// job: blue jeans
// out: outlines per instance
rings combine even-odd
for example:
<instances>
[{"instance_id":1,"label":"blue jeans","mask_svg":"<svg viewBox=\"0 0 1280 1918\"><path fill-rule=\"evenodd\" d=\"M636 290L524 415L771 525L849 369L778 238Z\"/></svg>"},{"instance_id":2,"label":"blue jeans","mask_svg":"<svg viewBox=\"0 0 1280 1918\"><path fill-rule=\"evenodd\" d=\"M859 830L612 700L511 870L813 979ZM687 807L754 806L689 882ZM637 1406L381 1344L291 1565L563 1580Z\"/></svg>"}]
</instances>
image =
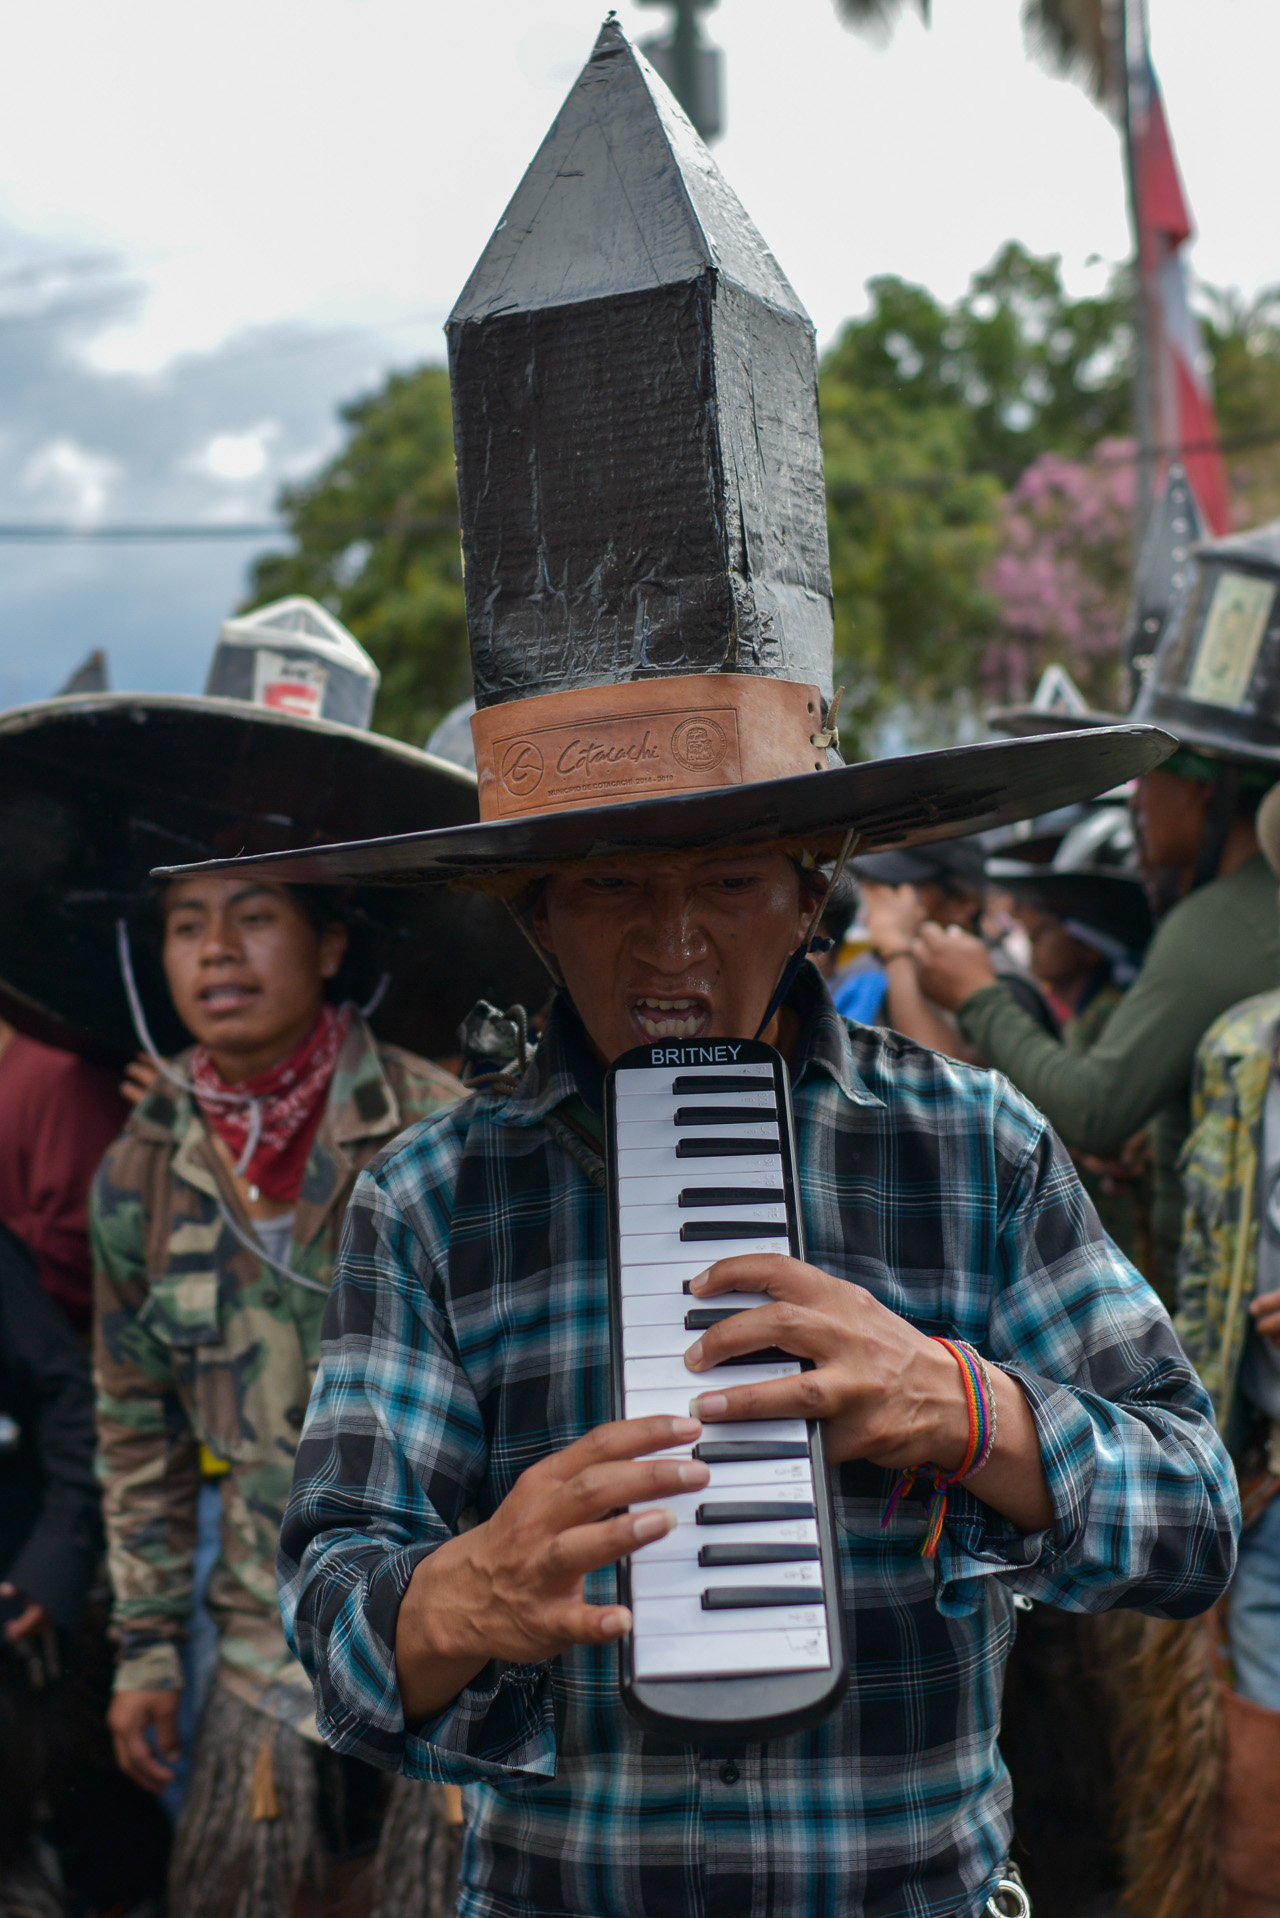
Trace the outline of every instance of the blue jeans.
<instances>
[{"instance_id":1,"label":"blue jeans","mask_svg":"<svg viewBox=\"0 0 1280 1918\"><path fill-rule=\"evenodd\" d=\"M1227 1636L1239 1695L1273 1711L1280 1711L1280 1495L1269 1502L1259 1519L1241 1535L1237 1570L1230 1589L1227 1618Z\"/></svg>"},{"instance_id":2,"label":"blue jeans","mask_svg":"<svg viewBox=\"0 0 1280 1918\"><path fill-rule=\"evenodd\" d=\"M204 1480L199 1489L197 1513L197 1538L193 1569L194 1578L193 1609L183 1650L184 1685L179 1722L181 1753L174 1779L162 1795L162 1803L175 1821L183 1802L194 1734L217 1669L219 1644L217 1628L204 1603L208 1580L220 1552L221 1497L218 1480Z\"/></svg>"}]
</instances>

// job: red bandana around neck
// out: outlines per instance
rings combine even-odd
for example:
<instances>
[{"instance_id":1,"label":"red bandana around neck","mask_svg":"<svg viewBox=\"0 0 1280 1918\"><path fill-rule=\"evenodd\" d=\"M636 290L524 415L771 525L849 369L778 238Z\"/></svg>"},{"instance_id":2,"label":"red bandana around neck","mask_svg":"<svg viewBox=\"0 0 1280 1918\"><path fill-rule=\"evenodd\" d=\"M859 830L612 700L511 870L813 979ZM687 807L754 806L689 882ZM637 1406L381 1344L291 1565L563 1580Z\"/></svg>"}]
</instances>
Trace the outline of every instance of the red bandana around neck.
<instances>
[{"instance_id":1,"label":"red bandana around neck","mask_svg":"<svg viewBox=\"0 0 1280 1918\"><path fill-rule=\"evenodd\" d=\"M191 1065L191 1078L200 1111L224 1142L249 1186L262 1196L285 1204L299 1197L307 1159L326 1105L330 1078L353 1019L353 1007L324 1005L310 1033L285 1059L259 1076L230 1086L218 1072L205 1045L197 1046ZM256 1129L256 1140L246 1164L240 1163Z\"/></svg>"}]
</instances>

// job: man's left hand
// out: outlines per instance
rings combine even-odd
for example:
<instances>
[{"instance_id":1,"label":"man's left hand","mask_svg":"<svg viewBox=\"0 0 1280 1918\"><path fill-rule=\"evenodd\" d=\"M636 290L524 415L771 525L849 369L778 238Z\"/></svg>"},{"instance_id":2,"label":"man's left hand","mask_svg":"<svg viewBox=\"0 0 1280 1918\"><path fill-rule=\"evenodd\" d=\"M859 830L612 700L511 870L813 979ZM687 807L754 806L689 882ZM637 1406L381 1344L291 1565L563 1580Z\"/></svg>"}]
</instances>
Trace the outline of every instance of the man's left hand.
<instances>
[{"instance_id":1,"label":"man's left hand","mask_svg":"<svg viewBox=\"0 0 1280 1918\"><path fill-rule=\"evenodd\" d=\"M739 1312L703 1333L685 1352L693 1376L733 1357L772 1346L813 1361L813 1369L783 1378L703 1393L691 1406L692 1414L709 1423L789 1417L823 1421L828 1459L832 1465L860 1457L893 1471L929 1463L950 1473L963 1462L970 1433L966 1388L960 1366L947 1348L883 1305L864 1288L782 1255L750 1255L721 1260L690 1282L690 1292L704 1302L731 1291L764 1294L769 1302ZM965 1482L975 1495L1028 1533L1047 1529L1055 1521L1034 1419L1022 1387L997 1365L989 1368L997 1418L995 1441L986 1465Z\"/></svg>"},{"instance_id":2,"label":"man's left hand","mask_svg":"<svg viewBox=\"0 0 1280 1918\"><path fill-rule=\"evenodd\" d=\"M765 1293L769 1302L739 1313L704 1332L686 1353L686 1363L693 1372L710 1369L731 1357L772 1346L814 1361L814 1369L797 1375L702 1396L692 1415L713 1421L799 1417L824 1420L828 1457L832 1464L863 1457L885 1467L900 1468L930 1461L951 1470L963 1460L969 1434L967 1403L960 1369L951 1354L858 1286L785 1256L761 1255L722 1260L691 1282L690 1292L704 1302L731 1290Z\"/></svg>"},{"instance_id":3,"label":"man's left hand","mask_svg":"<svg viewBox=\"0 0 1280 1918\"><path fill-rule=\"evenodd\" d=\"M1275 1346L1280 1346L1280 1291L1254 1297L1249 1307L1259 1335Z\"/></svg>"},{"instance_id":4,"label":"man's left hand","mask_svg":"<svg viewBox=\"0 0 1280 1918\"><path fill-rule=\"evenodd\" d=\"M954 926L945 929L929 921L920 930L913 949L917 978L921 991L936 1003L951 1011L957 1011L971 995L999 982L986 947L982 941Z\"/></svg>"}]
</instances>

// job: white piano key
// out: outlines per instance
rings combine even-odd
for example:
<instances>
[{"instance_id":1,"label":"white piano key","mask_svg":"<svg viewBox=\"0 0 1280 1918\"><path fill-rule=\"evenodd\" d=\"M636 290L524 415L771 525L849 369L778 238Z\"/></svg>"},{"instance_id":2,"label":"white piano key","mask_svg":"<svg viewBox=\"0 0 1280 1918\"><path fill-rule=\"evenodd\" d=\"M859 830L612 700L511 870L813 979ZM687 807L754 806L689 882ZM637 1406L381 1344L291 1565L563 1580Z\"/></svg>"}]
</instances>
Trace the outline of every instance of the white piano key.
<instances>
[{"instance_id":1,"label":"white piano key","mask_svg":"<svg viewBox=\"0 0 1280 1918\"><path fill-rule=\"evenodd\" d=\"M702 1126L677 1127L672 1118L664 1121L628 1120L619 1117L616 1132L621 1172L629 1173L631 1169L625 1162L625 1155L634 1150L660 1148L674 1141L678 1144L681 1139L694 1137L754 1141L778 1141L778 1121L739 1122ZM681 1165L691 1162L679 1159Z\"/></svg>"},{"instance_id":2,"label":"white piano key","mask_svg":"<svg viewBox=\"0 0 1280 1918\"><path fill-rule=\"evenodd\" d=\"M639 1679L730 1677L829 1669L831 1661L825 1625L811 1631L766 1630L751 1632L723 1629L727 1614L704 1614L710 1629L686 1635L634 1635L632 1654L635 1673Z\"/></svg>"},{"instance_id":3,"label":"white piano key","mask_svg":"<svg viewBox=\"0 0 1280 1918\"><path fill-rule=\"evenodd\" d=\"M757 1384L795 1376L801 1371L799 1361L783 1360L733 1366L717 1366L698 1373L690 1372L677 1354L646 1358L624 1359L624 1387L627 1394L684 1388L686 1393L725 1390L731 1387Z\"/></svg>"},{"instance_id":4,"label":"white piano key","mask_svg":"<svg viewBox=\"0 0 1280 1918\"><path fill-rule=\"evenodd\" d=\"M677 1077L684 1079L695 1076L699 1068L718 1078L722 1076L754 1078L770 1077L770 1067L758 1063L737 1065L730 1060L723 1063L708 1061L701 1068L680 1064L667 1064L657 1067L628 1068L626 1072L618 1075L615 1081L615 1089L631 1088L650 1093L659 1090L670 1091Z\"/></svg>"},{"instance_id":5,"label":"white piano key","mask_svg":"<svg viewBox=\"0 0 1280 1918\"><path fill-rule=\"evenodd\" d=\"M685 1329L682 1315L675 1323L624 1327L623 1354L625 1360L636 1358L681 1355L703 1334L699 1331ZM774 1343L762 1333L760 1343L765 1346Z\"/></svg>"},{"instance_id":6,"label":"white piano key","mask_svg":"<svg viewBox=\"0 0 1280 1918\"><path fill-rule=\"evenodd\" d=\"M713 1219L718 1223L762 1223L787 1224L786 1201L780 1194L779 1201L717 1207L713 1204L700 1205L696 1208L682 1208L672 1198L664 1203L621 1203L619 1210L619 1229L624 1241L635 1235L674 1232L678 1239L682 1225L695 1222L703 1224Z\"/></svg>"},{"instance_id":7,"label":"white piano key","mask_svg":"<svg viewBox=\"0 0 1280 1918\"><path fill-rule=\"evenodd\" d=\"M819 1561L807 1560L761 1565L702 1567L694 1561L676 1560L652 1562L637 1555L630 1566L632 1599L681 1596L699 1598L704 1590L755 1584L812 1588L821 1584L822 1568Z\"/></svg>"},{"instance_id":8,"label":"white piano key","mask_svg":"<svg viewBox=\"0 0 1280 1918\"><path fill-rule=\"evenodd\" d=\"M709 1441L720 1437L729 1438L807 1441L807 1427L801 1419L785 1420L762 1420L708 1424L703 1427L702 1438ZM665 1457L692 1457L693 1443L679 1447L666 1448L644 1456Z\"/></svg>"},{"instance_id":9,"label":"white piano key","mask_svg":"<svg viewBox=\"0 0 1280 1918\"><path fill-rule=\"evenodd\" d=\"M730 1239L692 1243L681 1240L678 1233L662 1234L637 1234L621 1237L620 1254L622 1265L637 1264L687 1263L691 1251L701 1252L703 1258L699 1271L724 1258L764 1255L791 1256L787 1236L766 1236L759 1239Z\"/></svg>"},{"instance_id":10,"label":"white piano key","mask_svg":"<svg viewBox=\"0 0 1280 1918\"><path fill-rule=\"evenodd\" d=\"M751 1153L691 1158L677 1156L676 1146L681 1136L673 1127L666 1143L657 1147L633 1147L617 1153L618 1179L637 1177L662 1177L686 1183L710 1183L732 1172L746 1172L754 1178L764 1175L780 1176L781 1158L779 1153Z\"/></svg>"},{"instance_id":11,"label":"white piano key","mask_svg":"<svg viewBox=\"0 0 1280 1918\"><path fill-rule=\"evenodd\" d=\"M678 1204L679 1193L686 1188L714 1186L729 1189L751 1188L775 1190L783 1200L785 1193L779 1160L775 1160L769 1174L745 1172L738 1169L741 1161L719 1160L714 1163L731 1168L707 1177L702 1170L702 1161L677 1161L682 1166L687 1166L688 1171L674 1178L669 1174L619 1177L618 1196L621 1204Z\"/></svg>"},{"instance_id":12,"label":"white piano key","mask_svg":"<svg viewBox=\"0 0 1280 1918\"><path fill-rule=\"evenodd\" d=\"M747 1617L746 1608L737 1616L725 1611L709 1613L702 1608L699 1596L638 1596L632 1605L636 1637L670 1634L691 1635L716 1624L727 1624L732 1629L742 1629ZM757 1609L751 1617L767 1629L804 1631L825 1627L825 1608L819 1604L767 1608L767 1622ZM773 1583L754 1576L738 1579L741 1585ZM746 1571L755 1575L761 1568L749 1566Z\"/></svg>"},{"instance_id":13,"label":"white piano key","mask_svg":"<svg viewBox=\"0 0 1280 1918\"><path fill-rule=\"evenodd\" d=\"M675 1529L637 1549L631 1556L632 1562L681 1559L695 1563L701 1545L814 1544L818 1543L816 1519L793 1519L751 1522L710 1527L697 1525L694 1520L679 1522ZM760 1567L750 1567L753 1573Z\"/></svg>"},{"instance_id":14,"label":"white piano key","mask_svg":"<svg viewBox=\"0 0 1280 1918\"><path fill-rule=\"evenodd\" d=\"M625 1075L617 1083L615 1098L617 1117L627 1119L663 1117L678 1108L733 1106L777 1112L777 1098L773 1090L715 1091L674 1094L667 1088L637 1088L629 1084L629 1075Z\"/></svg>"},{"instance_id":15,"label":"white piano key","mask_svg":"<svg viewBox=\"0 0 1280 1918\"><path fill-rule=\"evenodd\" d=\"M696 1257L680 1263L648 1264L620 1259L620 1288L624 1298L658 1293L683 1296L682 1288L684 1281L694 1279L707 1269L710 1261ZM686 1251L697 1254L701 1248L687 1245Z\"/></svg>"},{"instance_id":16,"label":"white piano key","mask_svg":"<svg viewBox=\"0 0 1280 1918\"><path fill-rule=\"evenodd\" d=\"M628 1509L635 1512L660 1509L672 1512L677 1520L677 1529L688 1524L697 1528L697 1544L716 1543L721 1532L732 1528L720 1526L696 1526L697 1512L700 1505L717 1500L722 1494L713 1484L691 1492L675 1494L639 1502ZM777 1484L754 1478L726 1494L737 1500L761 1499L776 1501L780 1499L802 1501L812 1498L812 1481L797 1487L786 1485L780 1490Z\"/></svg>"},{"instance_id":17,"label":"white piano key","mask_svg":"<svg viewBox=\"0 0 1280 1918\"><path fill-rule=\"evenodd\" d=\"M706 1389L706 1374L691 1374L687 1375L693 1388L677 1386L665 1389L629 1390L625 1393L625 1404L622 1416L629 1418L645 1418L653 1416L688 1417L690 1400ZM704 1426L704 1436L737 1435L751 1429L760 1429L767 1423L771 1435L782 1435L782 1427L794 1427L800 1436L805 1436L805 1427L798 1419L755 1422L718 1421Z\"/></svg>"},{"instance_id":18,"label":"white piano key","mask_svg":"<svg viewBox=\"0 0 1280 1918\"><path fill-rule=\"evenodd\" d=\"M671 1285L669 1281L648 1291L633 1293L624 1286L622 1296L622 1322L624 1327L661 1324L677 1324L683 1328L686 1312L697 1309L748 1310L770 1303L768 1295L761 1293L732 1292L701 1298L683 1292L681 1281ZM662 1274L671 1273L675 1267L660 1267L653 1269ZM698 1334L689 1332L690 1342Z\"/></svg>"}]
</instances>

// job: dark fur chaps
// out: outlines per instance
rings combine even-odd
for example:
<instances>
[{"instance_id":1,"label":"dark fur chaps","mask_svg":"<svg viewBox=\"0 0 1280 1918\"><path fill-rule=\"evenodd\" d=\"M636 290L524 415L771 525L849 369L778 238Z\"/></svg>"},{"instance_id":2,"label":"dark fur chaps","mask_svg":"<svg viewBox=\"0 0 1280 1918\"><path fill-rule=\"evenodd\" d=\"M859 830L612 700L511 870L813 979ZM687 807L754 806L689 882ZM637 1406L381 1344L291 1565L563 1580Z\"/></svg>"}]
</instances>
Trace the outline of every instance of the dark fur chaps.
<instances>
[{"instance_id":1,"label":"dark fur chaps","mask_svg":"<svg viewBox=\"0 0 1280 1918\"><path fill-rule=\"evenodd\" d=\"M296 1911L325 1909L324 1895L336 1863L368 1851L373 1895L344 1900L342 1908L370 1911L370 1918L448 1918L456 1905L456 1833L447 1820L442 1790L412 1781L393 1779L309 1741L291 1727L243 1703L220 1684L214 1684L196 1736L186 1796L175 1836L169 1883L169 1910L183 1918L288 1918Z\"/></svg>"}]
</instances>

